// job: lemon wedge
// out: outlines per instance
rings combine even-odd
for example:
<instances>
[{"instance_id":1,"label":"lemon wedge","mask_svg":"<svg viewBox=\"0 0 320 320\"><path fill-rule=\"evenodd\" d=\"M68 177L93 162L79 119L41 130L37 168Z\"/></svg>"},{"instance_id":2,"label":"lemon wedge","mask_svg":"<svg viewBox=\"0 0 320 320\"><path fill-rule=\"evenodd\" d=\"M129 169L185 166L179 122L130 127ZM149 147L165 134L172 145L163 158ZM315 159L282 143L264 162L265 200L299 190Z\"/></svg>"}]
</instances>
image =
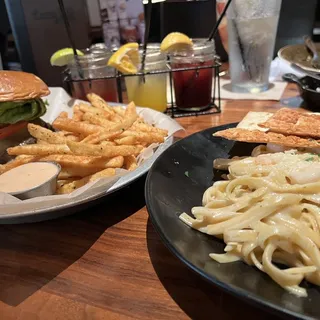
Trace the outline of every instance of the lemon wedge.
<instances>
[{"instance_id":1,"label":"lemon wedge","mask_svg":"<svg viewBox=\"0 0 320 320\"><path fill-rule=\"evenodd\" d=\"M192 49L193 43L191 39L186 35L182 33L178 32L172 32L165 37L161 43L160 50L167 53L173 52L177 52Z\"/></svg>"},{"instance_id":2,"label":"lemon wedge","mask_svg":"<svg viewBox=\"0 0 320 320\"><path fill-rule=\"evenodd\" d=\"M126 73L133 74L138 72L138 67L140 60L139 51L139 47L138 43L131 42L133 43L128 43L120 47L110 58L108 62L108 65L113 67L117 69L119 71L123 73Z\"/></svg>"},{"instance_id":3,"label":"lemon wedge","mask_svg":"<svg viewBox=\"0 0 320 320\"><path fill-rule=\"evenodd\" d=\"M70 62L71 62L74 56L74 53L72 48L65 48L57 51L51 56L50 60L50 64L53 66L65 66ZM81 56L85 55L79 50L77 50L77 54L80 56Z\"/></svg>"}]
</instances>

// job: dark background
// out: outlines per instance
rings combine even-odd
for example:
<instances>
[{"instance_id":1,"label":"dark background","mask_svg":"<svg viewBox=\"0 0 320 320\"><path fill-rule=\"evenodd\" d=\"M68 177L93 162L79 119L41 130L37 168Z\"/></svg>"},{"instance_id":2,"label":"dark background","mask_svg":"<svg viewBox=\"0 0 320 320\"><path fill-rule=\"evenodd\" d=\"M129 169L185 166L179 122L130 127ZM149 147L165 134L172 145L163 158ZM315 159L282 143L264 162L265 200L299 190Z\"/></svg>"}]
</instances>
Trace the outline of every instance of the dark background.
<instances>
[{"instance_id":1,"label":"dark background","mask_svg":"<svg viewBox=\"0 0 320 320\"><path fill-rule=\"evenodd\" d=\"M56 19L60 14L57 0L0 0L0 52L4 69L20 69L37 74L51 86L59 86L62 82L61 69L50 67L49 60L51 55L54 51L64 47L70 46L61 19ZM207 37L216 21L215 0L199 1L170 0L163 3L153 4L151 29L149 42L160 42L167 33L174 31L186 32L190 37ZM320 1L314 0L282 0L282 6L274 55L282 47L288 44L301 43L304 35L308 34L316 41L320 41ZM90 27L85 0L64 0L66 8L70 10L70 20L77 47L82 48L89 46L94 43L103 42L101 27ZM217 54L226 62L228 57L223 48L218 35L216 41Z\"/></svg>"}]
</instances>

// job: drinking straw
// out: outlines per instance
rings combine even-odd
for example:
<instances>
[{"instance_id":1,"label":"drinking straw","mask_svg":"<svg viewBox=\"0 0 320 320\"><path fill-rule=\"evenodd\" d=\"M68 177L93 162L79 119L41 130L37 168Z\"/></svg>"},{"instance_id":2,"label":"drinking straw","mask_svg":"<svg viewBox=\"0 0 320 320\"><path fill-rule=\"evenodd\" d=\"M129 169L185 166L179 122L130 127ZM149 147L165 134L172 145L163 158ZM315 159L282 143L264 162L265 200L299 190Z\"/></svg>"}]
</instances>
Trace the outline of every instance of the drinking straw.
<instances>
[{"instance_id":1,"label":"drinking straw","mask_svg":"<svg viewBox=\"0 0 320 320\"><path fill-rule=\"evenodd\" d=\"M83 79L84 77L83 71L80 64L74 40L72 36L70 25L68 18L63 1L64 0L58 0L59 5L62 15L65 26L69 40L70 43L74 54L75 60L80 78Z\"/></svg>"},{"instance_id":2,"label":"drinking straw","mask_svg":"<svg viewBox=\"0 0 320 320\"><path fill-rule=\"evenodd\" d=\"M148 0L146 18L146 25L144 37L143 50L141 67L141 71L143 72L145 65L145 61L146 57L147 47L149 36L151 19L152 7L152 0ZM142 78L145 83L145 78L144 74Z\"/></svg>"},{"instance_id":3,"label":"drinking straw","mask_svg":"<svg viewBox=\"0 0 320 320\"><path fill-rule=\"evenodd\" d=\"M225 15L228 8L232 1L233 0L228 0L228 1L221 14L215 25L212 30L209 36L209 41L212 41L216 34L218 30L219 26L220 25L222 20Z\"/></svg>"},{"instance_id":4,"label":"drinking straw","mask_svg":"<svg viewBox=\"0 0 320 320\"><path fill-rule=\"evenodd\" d=\"M237 24L235 20L234 22L234 31L236 35L237 41L239 45L240 53L243 66L244 65L248 72L250 79L251 77L251 72L250 68L247 64L244 58L244 50L242 42L239 34ZM232 1L233 0L228 0L228 1L215 25L212 30L209 36L208 40L211 41L212 41L216 34L220 25L222 20L226 13L228 8L230 5ZM234 8L235 13L236 12L236 8ZM235 14L236 16L238 15L236 14Z\"/></svg>"},{"instance_id":5,"label":"drinking straw","mask_svg":"<svg viewBox=\"0 0 320 320\"><path fill-rule=\"evenodd\" d=\"M236 19L234 19L234 33L235 31L237 41L239 45L241 59L242 61L242 65L244 66L248 73L250 80L252 77L252 75L250 67L246 61L244 57L244 49L243 44L241 38L239 34L239 30L237 24ZM238 9L234 8L235 17L237 17L237 10ZM246 56L250 56L249 54ZM249 51L251 49L250 47Z\"/></svg>"}]
</instances>

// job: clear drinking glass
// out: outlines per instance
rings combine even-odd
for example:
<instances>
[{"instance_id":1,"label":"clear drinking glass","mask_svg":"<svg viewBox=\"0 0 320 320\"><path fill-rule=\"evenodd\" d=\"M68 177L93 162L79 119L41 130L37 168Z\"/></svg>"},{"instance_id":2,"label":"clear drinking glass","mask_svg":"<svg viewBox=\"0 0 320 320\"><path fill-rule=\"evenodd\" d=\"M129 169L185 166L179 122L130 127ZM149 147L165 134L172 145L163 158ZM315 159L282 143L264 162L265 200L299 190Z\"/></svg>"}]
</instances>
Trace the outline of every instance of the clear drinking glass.
<instances>
[{"instance_id":1,"label":"clear drinking glass","mask_svg":"<svg viewBox=\"0 0 320 320\"><path fill-rule=\"evenodd\" d=\"M157 74L151 74L143 76L140 75L126 76L125 81L129 101L133 101L138 106L151 108L161 112L165 111L167 107L167 73L159 73ZM167 59L166 55L160 52L160 44L149 44L148 47L145 62L145 71L165 71L167 68ZM142 49L140 52L140 56L142 56Z\"/></svg>"},{"instance_id":2,"label":"clear drinking glass","mask_svg":"<svg viewBox=\"0 0 320 320\"><path fill-rule=\"evenodd\" d=\"M89 93L94 93L100 96L105 100L111 102L118 102L117 85L115 78L98 79L105 77L112 77L116 75L114 68L106 66L112 53L112 52L101 47L96 47L84 52L85 56L78 56L80 67L80 74L79 71L78 65L74 59L67 65L67 71L71 77L70 88L72 97L83 100L87 100L86 95Z\"/></svg>"},{"instance_id":3,"label":"clear drinking glass","mask_svg":"<svg viewBox=\"0 0 320 320\"><path fill-rule=\"evenodd\" d=\"M202 69L198 69L182 71L177 71L172 73L176 105L180 110L199 111L208 108L211 103L212 91L213 68L206 68ZM208 66L209 67L213 66L215 57L215 46L213 41L208 41L205 39L193 39L193 51L188 52L181 52L173 53L170 57L170 62L172 69L204 67Z\"/></svg>"},{"instance_id":4,"label":"clear drinking glass","mask_svg":"<svg viewBox=\"0 0 320 320\"><path fill-rule=\"evenodd\" d=\"M269 77L270 65L273 58L275 42L281 5L282 0L233 0L227 11L228 37L228 45L232 90L236 92L250 92L255 93L265 91L269 89Z\"/></svg>"}]
</instances>

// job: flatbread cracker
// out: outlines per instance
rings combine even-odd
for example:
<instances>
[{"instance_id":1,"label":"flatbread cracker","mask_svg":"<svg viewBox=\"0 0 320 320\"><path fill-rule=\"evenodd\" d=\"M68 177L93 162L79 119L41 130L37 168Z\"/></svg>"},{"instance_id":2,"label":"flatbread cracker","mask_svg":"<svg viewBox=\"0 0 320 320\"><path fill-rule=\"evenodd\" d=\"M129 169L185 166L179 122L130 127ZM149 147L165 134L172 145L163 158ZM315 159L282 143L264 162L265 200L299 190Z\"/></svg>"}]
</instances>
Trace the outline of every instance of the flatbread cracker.
<instances>
[{"instance_id":1,"label":"flatbread cracker","mask_svg":"<svg viewBox=\"0 0 320 320\"><path fill-rule=\"evenodd\" d=\"M265 132L269 130L268 128L264 128L259 126L260 123L263 123L269 120L274 114L269 112L257 112L251 111L247 113L247 114L239 123L236 128L239 128L251 130L258 130L263 131Z\"/></svg>"},{"instance_id":2,"label":"flatbread cracker","mask_svg":"<svg viewBox=\"0 0 320 320\"><path fill-rule=\"evenodd\" d=\"M309 114L291 110L287 108L283 108L274 114L270 119L265 122L259 124L260 127L267 129L272 132L280 133L286 135L293 135L301 137L307 137L320 138L320 116L313 114Z\"/></svg>"},{"instance_id":3,"label":"flatbread cracker","mask_svg":"<svg viewBox=\"0 0 320 320\"><path fill-rule=\"evenodd\" d=\"M295 124L298 120L301 115L301 112L287 108L282 108L276 112L269 120L271 121L273 120L282 121Z\"/></svg>"},{"instance_id":4,"label":"flatbread cracker","mask_svg":"<svg viewBox=\"0 0 320 320\"><path fill-rule=\"evenodd\" d=\"M219 131L213 134L213 136L222 137L227 139L232 140L251 143L269 143L291 147L298 148L296 147L307 148L320 148L320 141L312 139L307 139L296 136L290 135L286 136L282 134L271 132L263 132L259 130L252 130L237 128L232 128L225 130Z\"/></svg>"}]
</instances>

